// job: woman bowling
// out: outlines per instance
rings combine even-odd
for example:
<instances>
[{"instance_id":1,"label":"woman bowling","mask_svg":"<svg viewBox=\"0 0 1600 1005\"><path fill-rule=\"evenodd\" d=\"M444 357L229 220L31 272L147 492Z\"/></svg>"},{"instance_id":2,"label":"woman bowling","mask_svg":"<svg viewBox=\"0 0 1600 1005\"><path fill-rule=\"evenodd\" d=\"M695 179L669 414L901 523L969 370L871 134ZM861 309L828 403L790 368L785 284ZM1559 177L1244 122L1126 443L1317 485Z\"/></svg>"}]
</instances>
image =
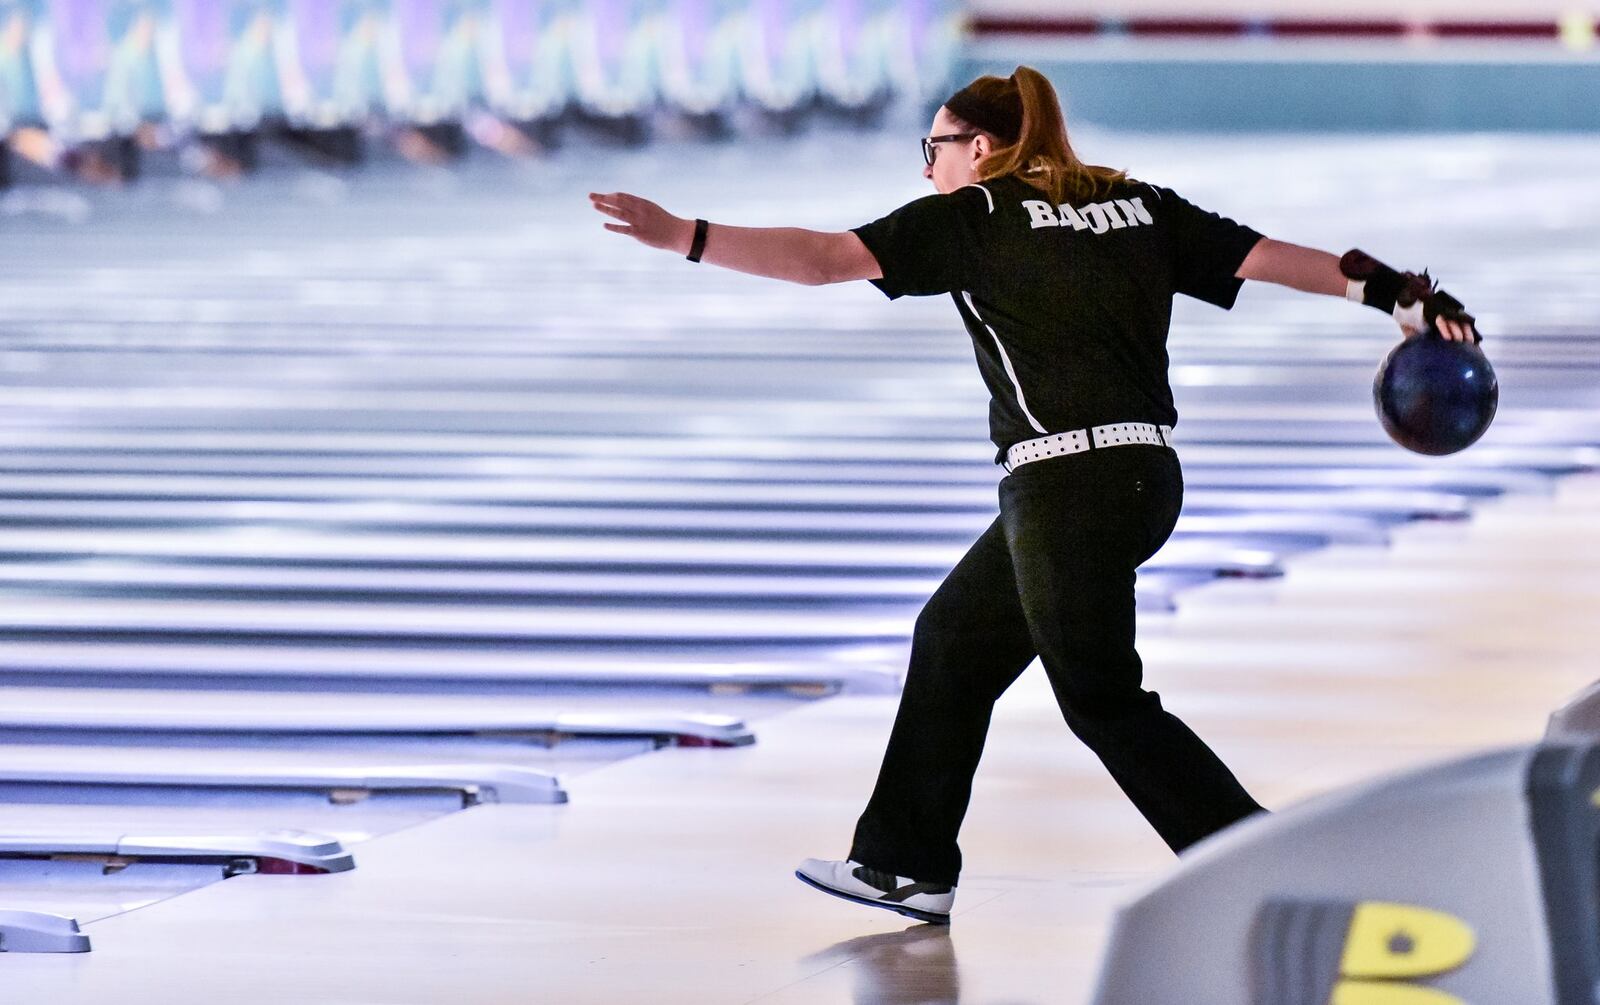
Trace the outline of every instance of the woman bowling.
<instances>
[{"instance_id":1,"label":"woman bowling","mask_svg":"<svg viewBox=\"0 0 1600 1005\"><path fill-rule=\"evenodd\" d=\"M1142 686L1142 664L1135 647L1135 572L1174 531L1184 488L1170 433L1176 420L1165 348L1174 293L1231 308L1246 278L1364 302L1394 314L1409 334L1432 322L1447 340L1475 338L1470 317L1447 308L1441 316L1412 277L1354 252L1344 258L1271 239L1186 201L1177 192L1081 161L1070 144L1056 93L1040 72L1021 66L1010 77L982 76L948 98L922 141L926 177L937 191L850 232L828 233L792 228L744 228L680 218L630 193L590 194L608 229L698 262L808 285L868 280L889 297L948 294L975 345L979 367L991 395L991 434L1006 473L998 485L999 516L948 575L917 617L904 689L873 794L859 820L846 861L806 859L796 875L822 891L926 921L948 922L962 863L957 841L995 701L1037 656L1066 720L1163 840L1176 852L1262 809L1209 747Z\"/></svg>"}]
</instances>

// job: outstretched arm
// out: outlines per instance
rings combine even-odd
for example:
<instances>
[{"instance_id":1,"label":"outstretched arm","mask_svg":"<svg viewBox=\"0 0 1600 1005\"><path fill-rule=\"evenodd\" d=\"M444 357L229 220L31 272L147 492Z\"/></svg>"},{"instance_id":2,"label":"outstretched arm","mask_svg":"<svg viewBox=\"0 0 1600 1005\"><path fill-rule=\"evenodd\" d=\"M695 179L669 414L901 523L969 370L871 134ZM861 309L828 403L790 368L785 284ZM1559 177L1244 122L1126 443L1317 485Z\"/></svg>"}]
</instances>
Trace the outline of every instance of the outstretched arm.
<instances>
[{"instance_id":1,"label":"outstretched arm","mask_svg":"<svg viewBox=\"0 0 1600 1005\"><path fill-rule=\"evenodd\" d=\"M1251 250L1235 274L1238 278L1275 283L1305 292L1344 297L1347 281L1340 270L1338 257L1326 252L1264 237Z\"/></svg>"},{"instance_id":2,"label":"outstretched arm","mask_svg":"<svg viewBox=\"0 0 1600 1005\"><path fill-rule=\"evenodd\" d=\"M1305 292L1345 297L1350 282L1340 269L1340 258L1326 252L1264 237L1252 249L1235 274L1238 278L1276 283ZM1471 320L1464 322L1440 316L1435 323L1440 333L1447 340L1472 341L1476 335ZM1407 336L1417 334L1417 328L1401 324Z\"/></svg>"},{"instance_id":3,"label":"outstretched arm","mask_svg":"<svg viewBox=\"0 0 1600 1005\"><path fill-rule=\"evenodd\" d=\"M808 285L820 285L883 277L878 262L853 232L830 233L794 228L747 228L713 224L709 229L700 261L738 271ZM648 246L688 255L696 222L669 214L657 204L627 193L589 194L594 209L620 222L604 224L607 230L630 236Z\"/></svg>"}]
</instances>

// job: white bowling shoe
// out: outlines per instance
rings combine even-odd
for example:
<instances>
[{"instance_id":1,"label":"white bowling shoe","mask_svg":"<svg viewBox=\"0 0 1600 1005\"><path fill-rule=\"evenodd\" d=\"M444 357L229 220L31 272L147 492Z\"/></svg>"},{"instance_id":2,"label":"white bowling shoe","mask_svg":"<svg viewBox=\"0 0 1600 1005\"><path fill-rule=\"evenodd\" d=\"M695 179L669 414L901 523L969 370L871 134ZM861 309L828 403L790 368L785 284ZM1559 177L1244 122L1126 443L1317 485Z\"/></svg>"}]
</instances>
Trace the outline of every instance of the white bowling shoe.
<instances>
[{"instance_id":1,"label":"white bowling shoe","mask_svg":"<svg viewBox=\"0 0 1600 1005\"><path fill-rule=\"evenodd\" d=\"M948 924L955 891L950 885L925 883L873 869L858 862L814 859L807 858L797 870L795 876L809 885L826 893L864 905L884 908L915 919L936 924Z\"/></svg>"}]
</instances>

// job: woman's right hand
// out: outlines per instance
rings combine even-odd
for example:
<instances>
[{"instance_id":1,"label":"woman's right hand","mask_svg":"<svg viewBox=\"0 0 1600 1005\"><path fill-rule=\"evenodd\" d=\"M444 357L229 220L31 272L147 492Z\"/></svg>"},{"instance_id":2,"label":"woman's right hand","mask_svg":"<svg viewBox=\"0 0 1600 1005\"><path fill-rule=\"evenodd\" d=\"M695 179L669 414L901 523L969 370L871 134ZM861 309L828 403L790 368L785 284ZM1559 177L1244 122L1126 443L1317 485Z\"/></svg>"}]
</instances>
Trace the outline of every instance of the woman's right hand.
<instances>
[{"instance_id":1,"label":"woman's right hand","mask_svg":"<svg viewBox=\"0 0 1600 1005\"><path fill-rule=\"evenodd\" d=\"M590 192L589 197L594 209L621 222L604 224L606 230L630 236L650 247L687 254L691 247L694 231L694 222L671 215L654 202L626 193L599 194Z\"/></svg>"},{"instance_id":2,"label":"woman's right hand","mask_svg":"<svg viewBox=\"0 0 1600 1005\"><path fill-rule=\"evenodd\" d=\"M1448 341L1476 342L1480 340L1473 320L1469 318L1462 320L1440 316L1435 323L1435 327L1441 337ZM1407 337L1422 333L1418 330L1401 326Z\"/></svg>"}]
</instances>

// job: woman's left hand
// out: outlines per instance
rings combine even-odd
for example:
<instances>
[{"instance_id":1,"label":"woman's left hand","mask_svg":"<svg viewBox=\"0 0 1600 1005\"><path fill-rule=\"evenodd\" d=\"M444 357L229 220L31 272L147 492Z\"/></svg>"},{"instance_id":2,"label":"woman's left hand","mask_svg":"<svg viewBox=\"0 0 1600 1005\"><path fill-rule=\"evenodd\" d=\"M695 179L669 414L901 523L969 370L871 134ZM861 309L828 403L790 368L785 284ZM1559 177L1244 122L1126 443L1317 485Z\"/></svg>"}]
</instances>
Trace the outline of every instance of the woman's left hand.
<instances>
[{"instance_id":1,"label":"woman's left hand","mask_svg":"<svg viewBox=\"0 0 1600 1005\"><path fill-rule=\"evenodd\" d=\"M671 215L654 202L626 193L599 194L590 192L589 197L594 209L621 222L604 224L606 230L630 236L650 247L688 253L693 239L694 222Z\"/></svg>"}]
</instances>

